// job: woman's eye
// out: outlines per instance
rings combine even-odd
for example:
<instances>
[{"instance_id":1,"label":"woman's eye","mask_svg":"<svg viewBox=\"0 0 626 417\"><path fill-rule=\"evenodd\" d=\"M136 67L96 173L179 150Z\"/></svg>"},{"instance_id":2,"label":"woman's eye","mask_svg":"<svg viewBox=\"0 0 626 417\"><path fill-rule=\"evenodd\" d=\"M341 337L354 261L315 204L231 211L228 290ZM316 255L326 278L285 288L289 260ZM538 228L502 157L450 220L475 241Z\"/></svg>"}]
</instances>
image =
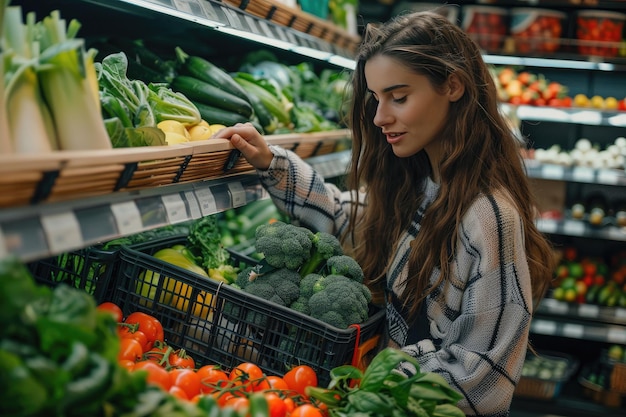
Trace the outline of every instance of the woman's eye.
<instances>
[{"instance_id":1,"label":"woman's eye","mask_svg":"<svg viewBox=\"0 0 626 417\"><path fill-rule=\"evenodd\" d=\"M397 97L399 98L394 97L393 100L396 103L404 103L406 100L406 96L401 96L403 97Z\"/></svg>"}]
</instances>

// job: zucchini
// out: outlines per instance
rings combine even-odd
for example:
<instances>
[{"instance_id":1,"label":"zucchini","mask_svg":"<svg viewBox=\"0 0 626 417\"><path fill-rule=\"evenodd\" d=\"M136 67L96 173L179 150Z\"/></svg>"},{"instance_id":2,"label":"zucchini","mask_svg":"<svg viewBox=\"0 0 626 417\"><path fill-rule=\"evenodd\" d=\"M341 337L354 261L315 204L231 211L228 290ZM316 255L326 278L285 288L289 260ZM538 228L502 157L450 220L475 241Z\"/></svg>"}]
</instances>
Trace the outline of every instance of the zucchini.
<instances>
[{"instance_id":1,"label":"zucchini","mask_svg":"<svg viewBox=\"0 0 626 417\"><path fill-rule=\"evenodd\" d=\"M210 124L221 124L227 126L232 126L238 123L245 123L251 120L238 113L226 110L192 100L198 109L203 119Z\"/></svg>"},{"instance_id":2,"label":"zucchini","mask_svg":"<svg viewBox=\"0 0 626 417\"><path fill-rule=\"evenodd\" d=\"M249 80L241 76L236 76L236 82L238 83L247 91L248 95L255 95L269 112L278 119L278 121L288 127L292 122L289 113L278 98L268 90L252 81Z\"/></svg>"},{"instance_id":3,"label":"zucchini","mask_svg":"<svg viewBox=\"0 0 626 417\"><path fill-rule=\"evenodd\" d=\"M181 68L183 73L206 82L242 99L249 102L248 96L245 90L238 85L228 73L218 67L209 61L201 57L186 54L181 48L177 47L176 52L177 58L182 64Z\"/></svg>"},{"instance_id":4,"label":"zucchini","mask_svg":"<svg viewBox=\"0 0 626 417\"><path fill-rule=\"evenodd\" d=\"M183 75L179 75L171 81L170 87L175 91L180 92L191 100L202 103L228 111L240 114L248 120L253 114L253 109L250 103L220 88L199 79L189 76Z\"/></svg>"},{"instance_id":5,"label":"zucchini","mask_svg":"<svg viewBox=\"0 0 626 417\"><path fill-rule=\"evenodd\" d=\"M264 105L259 96L251 89L248 93L249 98L255 114L257 117L260 124L263 128L266 133L272 134L278 126L278 118L269 111L268 107ZM233 79L245 89L247 80L242 79L238 77L234 77Z\"/></svg>"}]
</instances>

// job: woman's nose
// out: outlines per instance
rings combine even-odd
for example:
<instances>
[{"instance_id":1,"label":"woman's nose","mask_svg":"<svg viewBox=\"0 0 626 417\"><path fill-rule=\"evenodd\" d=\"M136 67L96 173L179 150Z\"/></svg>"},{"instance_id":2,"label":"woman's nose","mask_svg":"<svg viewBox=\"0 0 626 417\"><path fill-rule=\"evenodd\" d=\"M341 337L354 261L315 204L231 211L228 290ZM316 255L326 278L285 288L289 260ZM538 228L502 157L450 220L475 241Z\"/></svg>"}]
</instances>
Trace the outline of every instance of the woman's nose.
<instances>
[{"instance_id":1,"label":"woman's nose","mask_svg":"<svg viewBox=\"0 0 626 417\"><path fill-rule=\"evenodd\" d=\"M379 102L376 111L373 121L374 124L378 127L382 127L389 124L390 123L392 118L390 113L386 110L384 105L383 104Z\"/></svg>"}]
</instances>

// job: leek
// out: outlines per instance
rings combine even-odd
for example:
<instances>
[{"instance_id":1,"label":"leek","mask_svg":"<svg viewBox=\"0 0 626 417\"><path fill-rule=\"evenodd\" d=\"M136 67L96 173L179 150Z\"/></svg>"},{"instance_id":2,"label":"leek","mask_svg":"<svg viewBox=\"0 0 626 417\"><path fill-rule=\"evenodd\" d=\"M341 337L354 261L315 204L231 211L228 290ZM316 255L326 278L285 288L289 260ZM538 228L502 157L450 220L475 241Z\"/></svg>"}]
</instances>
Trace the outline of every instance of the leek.
<instances>
[{"instance_id":1,"label":"leek","mask_svg":"<svg viewBox=\"0 0 626 417\"><path fill-rule=\"evenodd\" d=\"M84 150L111 149L112 147L100 110L99 97L95 71L94 60L95 50L85 51L84 40L74 38L80 26L76 20L70 21L69 28L57 9L39 23L41 48L40 65L38 73L44 98L48 104L52 114L61 150Z\"/></svg>"},{"instance_id":2,"label":"leek","mask_svg":"<svg viewBox=\"0 0 626 417\"><path fill-rule=\"evenodd\" d=\"M0 0L0 154L8 154L13 152L12 141L9 131L7 110L4 95L4 77L5 55L3 52L3 30L4 16L9 0Z\"/></svg>"},{"instance_id":3,"label":"leek","mask_svg":"<svg viewBox=\"0 0 626 417\"><path fill-rule=\"evenodd\" d=\"M27 16L27 25L23 23L21 6L12 6L5 9L3 36L3 45L7 48L3 52L3 71L6 71L3 98L4 109L1 117L6 117L7 123L1 123L8 132L5 136L11 139L9 151L19 153L36 153L49 152L57 147L56 133L49 109L42 97L36 69L38 65L39 48L36 40L37 32L33 14Z\"/></svg>"}]
</instances>

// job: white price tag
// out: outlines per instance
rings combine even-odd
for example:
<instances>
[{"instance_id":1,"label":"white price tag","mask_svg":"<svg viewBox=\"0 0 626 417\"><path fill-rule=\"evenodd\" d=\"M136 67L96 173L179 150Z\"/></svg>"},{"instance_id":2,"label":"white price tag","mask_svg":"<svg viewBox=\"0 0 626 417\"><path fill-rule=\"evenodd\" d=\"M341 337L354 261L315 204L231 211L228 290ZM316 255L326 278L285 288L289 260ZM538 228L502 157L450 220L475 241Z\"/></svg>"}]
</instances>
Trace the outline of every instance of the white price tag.
<instances>
[{"instance_id":1,"label":"white price tag","mask_svg":"<svg viewBox=\"0 0 626 417\"><path fill-rule=\"evenodd\" d=\"M206 216L214 214L217 212L217 208L215 198L209 187L204 188L195 190L195 194L198 200L202 216Z\"/></svg>"},{"instance_id":2,"label":"white price tag","mask_svg":"<svg viewBox=\"0 0 626 417\"><path fill-rule=\"evenodd\" d=\"M626 308L615 307L615 317L621 320L626 320Z\"/></svg>"},{"instance_id":3,"label":"white price tag","mask_svg":"<svg viewBox=\"0 0 626 417\"><path fill-rule=\"evenodd\" d=\"M563 224L563 230L565 234L572 236L580 236L584 235L586 228L584 223L580 221L572 220L565 220Z\"/></svg>"},{"instance_id":4,"label":"white price tag","mask_svg":"<svg viewBox=\"0 0 626 417\"><path fill-rule=\"evenodd\" d=\"M558 223L556 221L549 219L537 219L536 223L537 227L541 232L551 234L556 233L558 227Z\"/></svg>"},{"instance_id":5,"label":"white price tag","mask_svg":"<svg viewBox=\"0 0 626 417\"><path fill-rule=\"evenodd\" d=\"M74 213L70 211L62 213L54 214L42 215L40 220L45 233L50 251L54 253L61 253L84 246L79 223Z\"/></svg>"},{"instance_id":6,"label":"white price tag","mask_svg":"<svg viewBox=\"0 0 626 417\"><path fill-rule=\"evenodd\" d=\"M194 14L193 7L192 9L191 2L193 1L187 0L173 0L173 3L176 9L183 12L191 14Z\"/></svg>"},{"instance_id":7,"label":"white price tag","mask_svg":"<svg viewBox=\"0 0 626 417\"><path fill-rule=\"evenodd\" d=\"M251 32L258 35L262 35L262 34L256 24L255 19L251 18L253 17L245 14L244 18Z\"/></svg>"},{"instance_id":8,"label":"white price tag","mask_svg":"<svg viewBox=\"0 0 626 417\"><path fill-rule=\"evenodd\" d=\"M617 172L611 170L603 169L598 171L598 182L604 184L614 185L617 184L619 178Z\"/></svg>"},{"instance_id":9,"label":"white price tag","mask_svg":"<svg viewBox=\"0 0 626 417\"><path fill-rule=\"evenodd\" d=\"M599 315L600 309L599 311L599 306L591 304L580 304L578 308L578 312L579 316L583 317L592 318L597 318Z\"/></svg>"},{"instance_id":10,"label":"white price tag","mask_svg":"<svg viewBox=\"0 0 626 417\"><path fill-rule=\"evenodd\" d=\"M262 20L261 19L258 23L262 31L265 35L266 36L270 38L275 38L276 36L272 31L270 27L266 21ZM283 35L281 35L280 30L277 30L279 38L283 39Z\"/></svg>"},{"instance_id":11,"label":"white price tag","mask_svg":"<svg viewBox=\"0 0 626 417\"><path fill-rule=\"evenodd\" d=\"M626 344L626 329L624 328L612 327L607 330L607 341L611 343L624 344Z\"/></svg>"},{"instance_id":12,"label":"white price tag","mask_svg":"<svg viewBox=\"0 0 626 417\"><path fill-rule=\"evenodd\" d=\"M231 207L235 208L242 206L246 204L246 197L245 190L240 182L228 182L228 188L231 195Z\"/></svg>"},{"instance_id":13,"label":"white price tag","mask_svg":"<svg viewBox=\"0 0 626 417\"><path fill-rule=\"evenodd\" d=\"M593 182L595 177L595 170L591 168L587 167L582 167L574 167L572 171L572 176L573 180L581 182Z\"/></svg>"},{"instance_id":14,"label":"white price tag","mask_svg":"<svg viewBox=\"0 0 626 417\"><path fill-rule=\"evenodd\" d=\"M535 333L547 335L555 335L556 333L557 327L556 323L552 321L540 320L533 320L532 325L532 329Z\"/></svg>"},{"instance_id":15,"label":"white price tag","mask_svg":"<svg viewBox=\"0 0 626 417\"><path fill-rule=\"evenodd\" d=\"M202 213L201 213L198 201L195 195L192 191L185 191L184 194L185 198L187 201L189 207L190 213L192 219L197 219L201 217L202 217Z\"/></svg>"},{"instance_id":16,"label":"white price tag","mask_svg":"<svg viewBox=\"0 0 626 417\"><path fill-rule=\"evenodd\" d=\"M547 179L560 180L564 178L564 167L558 165L548 164L542 166L541 173L542 178Z\"/></svg>"},{"instance_id":17,"label":"white price tag","mask_svg":"<svg viewBox=\"0 0 626 417\"><path fill-rule=\"evenodd\" d=\"M135 202L133 201L126 201L128 202L112 203L110 207L116 222L117 228L119 233L125 235L135 234L142 231L143 225L140 212Z\"/></svg>"},{"instance_id":18,"label":"white price tag","mask_svg":"<svg viewBox=\"0 0 626 417\"><path fill-rule=\"evenodd\" d=\"M568 323L563 326L563 336L578 339L582 339L584 334L584 326L576 324L572 324Z\"/></svg>"},{"instance_id":19,"label":"white price tag","mask_svg":"<svg viewBox=\"0 0 626 417\"><path fill-rule=\"evenodd\" d=\"M567 314L569 311L569 305L568 303L549 298L545 298L541 303L544 308L551 313L556 314Z\"/></svg>"},{"instance_id":20,"label":"white price tag","mask_svg":"<svg viewBox=\"0 0 626 417\"><path fill-rule=\"evenodd\" d=\"M173 224L188 220L185 204L179 193L176 194L165 195L161 197L161 198L165 208L170 224Z\"/></svg>"},{"instance_id":21,"label":"white price tag","mask_svg":"<svg viewBox=\"0 0 626 417\"><path fill-rule=\"evenodd\" d=\"M1 228L0 229L0 259L2 259L8 256L8 252L6 247L5 238Z\"/></svg>"}]
</instances>

